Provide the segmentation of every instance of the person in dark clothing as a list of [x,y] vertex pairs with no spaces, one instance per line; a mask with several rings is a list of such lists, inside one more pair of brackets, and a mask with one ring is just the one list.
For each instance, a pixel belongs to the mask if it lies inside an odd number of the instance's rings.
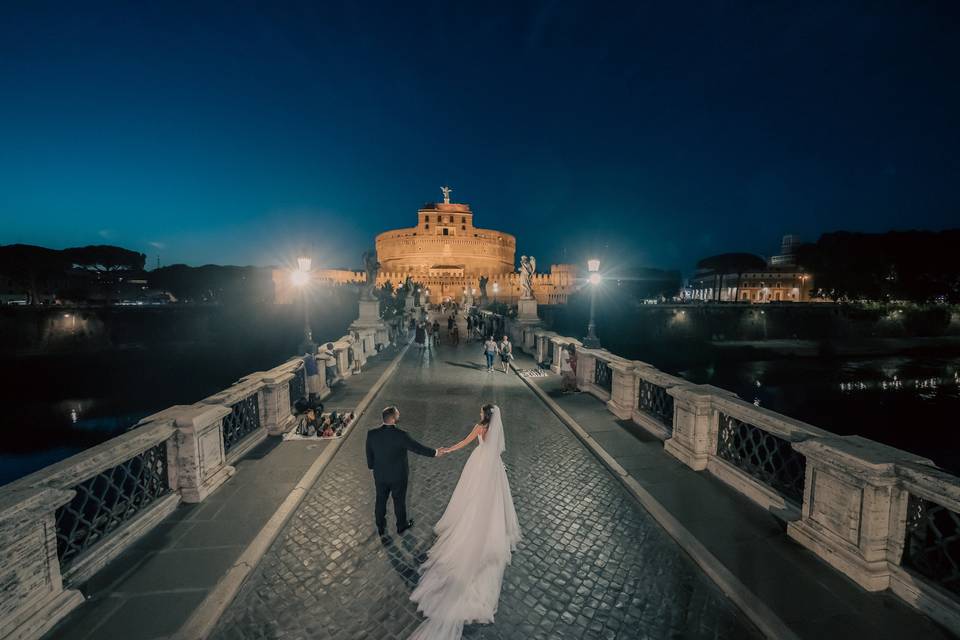
[[409,469],[407,451],[429,457],[436,457],[440,455],[437,449],[424,446],[395,426],[401,414],[396,406],[389,406],[382,411],[382,426],[367,432],[366,453],[368,468],[372,470],[376,489],[375,518],[378,533],[383,537],[386,527],[386,499],[392,495],[397,526],[397,533],[401,534],[413,525],[413,521],[406,518],[406,494]]

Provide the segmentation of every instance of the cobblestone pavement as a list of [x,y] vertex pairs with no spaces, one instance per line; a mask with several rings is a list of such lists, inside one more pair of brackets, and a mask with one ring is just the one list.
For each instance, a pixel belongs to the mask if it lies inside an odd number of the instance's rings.
[[[514,374],[487,373],[481,365],[480,343],[470,342],[457,348],[445,346],[423,355],[411,350],[349,439],[344,444],[221,619],[212,637],[216,640],[406,638],[421,620],[408,597],[418,578],[417,568],[433,541],[432,526],[441,515],[470,449],[435,460],[412,455],[408,510],[416,523],[413,529],[385,544],[377,537],[373,521],[373,483],[364,458],[365,431],[379,425],[379,407],[396,403],[402,411],[401,427],[429,446],[452,445],[469,431],[483,402],[493,401],[503,408],[507,447],[504,457],[524,538],[507,570],[495,624],[467,626],[465,638],[760,638],[756,630],[623,488]],[[392,506],[388,512],[388,525],[393,528]]]

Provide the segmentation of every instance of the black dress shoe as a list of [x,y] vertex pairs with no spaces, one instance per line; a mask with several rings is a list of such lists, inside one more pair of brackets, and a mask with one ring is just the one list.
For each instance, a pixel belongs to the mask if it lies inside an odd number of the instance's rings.
[[409,519],[405,524],[398,526],[397,533],[398,531],[398,535],[401,534],[412,527],[414,523],[413,519]]

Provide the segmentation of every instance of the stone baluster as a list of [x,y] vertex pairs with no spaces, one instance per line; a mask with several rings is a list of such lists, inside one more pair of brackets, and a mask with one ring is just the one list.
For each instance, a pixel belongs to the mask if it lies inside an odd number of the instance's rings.
[[293,418],[291,411],[290,382],[296,375],[304,375],[298,371],[277,371],[264,372],[260,379],[263,383],[262,396],[262,401],[260,402],[261,422],[269,435],[277,436],[283,434],[291,425]]
[[631,419],[636,403],[635,362],[620,358],[616,358],[608,361],[612,372],[612,386],[610,398],[607,404],[608,409],[616,416],[621,419]]
[[192,405],[176,405],[145,419],[144,421],[172,420],[177,430],[176,440],[177,448],[167,457],[171,483],[180,493],[182,500],[189,503],[200,502],[232,476],[236,468],[227,464],[223,436],[223,418],[231,413],[231,407],[200,402]]
[[806,457],[804,496],[800,520],[787,524],[788,535],[869,591],[878,591],[890,587],[893,567],[899,564],[902,555],[908,493],[898,486],[897,466],[904,464],[933,466],[930,460],[857,436],[828,436],[795,443],[792,447]]
[[85,599],[79,591],[63,588],[56,534],[55,511],[73,499],[76,491],[39,486],[10,490],[6,486],[0,494],[0,549],[3,553],[2,571],[0,577],[0,639],[39,638]]
[[673,434],[664,442],[664,450],[694,470],[706,470],[710,457],[716,454],[718,425],[717,412],[713,409],[712,400],[716,394],[729,394],[729,392],[711,385],[674,386],[666,391],[674,400],[674,411]]

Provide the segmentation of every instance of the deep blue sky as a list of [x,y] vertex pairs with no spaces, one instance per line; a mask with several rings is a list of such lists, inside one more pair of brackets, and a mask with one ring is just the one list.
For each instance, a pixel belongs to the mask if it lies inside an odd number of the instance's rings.
[[143,251],[163,263],[279,264],[306,241],[318,252],[320,265],[360,265],[359,254],[380,230],[412,224],[419,204],[440,198],[439,185],[451,184],[455,200],[472,204],[477,224],[516,233],[519,253],[534,253],[543,265],[597,251],[608,260],[689,270],[697,258],[734,249],[772,254],[783,232],[798,232],[807,240],[835,229],[941,228],[960,225],[960,11],[957,2],[698,2],[647,5],[559,2],[489,3],[503,8],[480,11],[478,3],[271,3],[80,3],[2,2],[0,12],[0,244],[23,242],[57,247],[108,242]]

